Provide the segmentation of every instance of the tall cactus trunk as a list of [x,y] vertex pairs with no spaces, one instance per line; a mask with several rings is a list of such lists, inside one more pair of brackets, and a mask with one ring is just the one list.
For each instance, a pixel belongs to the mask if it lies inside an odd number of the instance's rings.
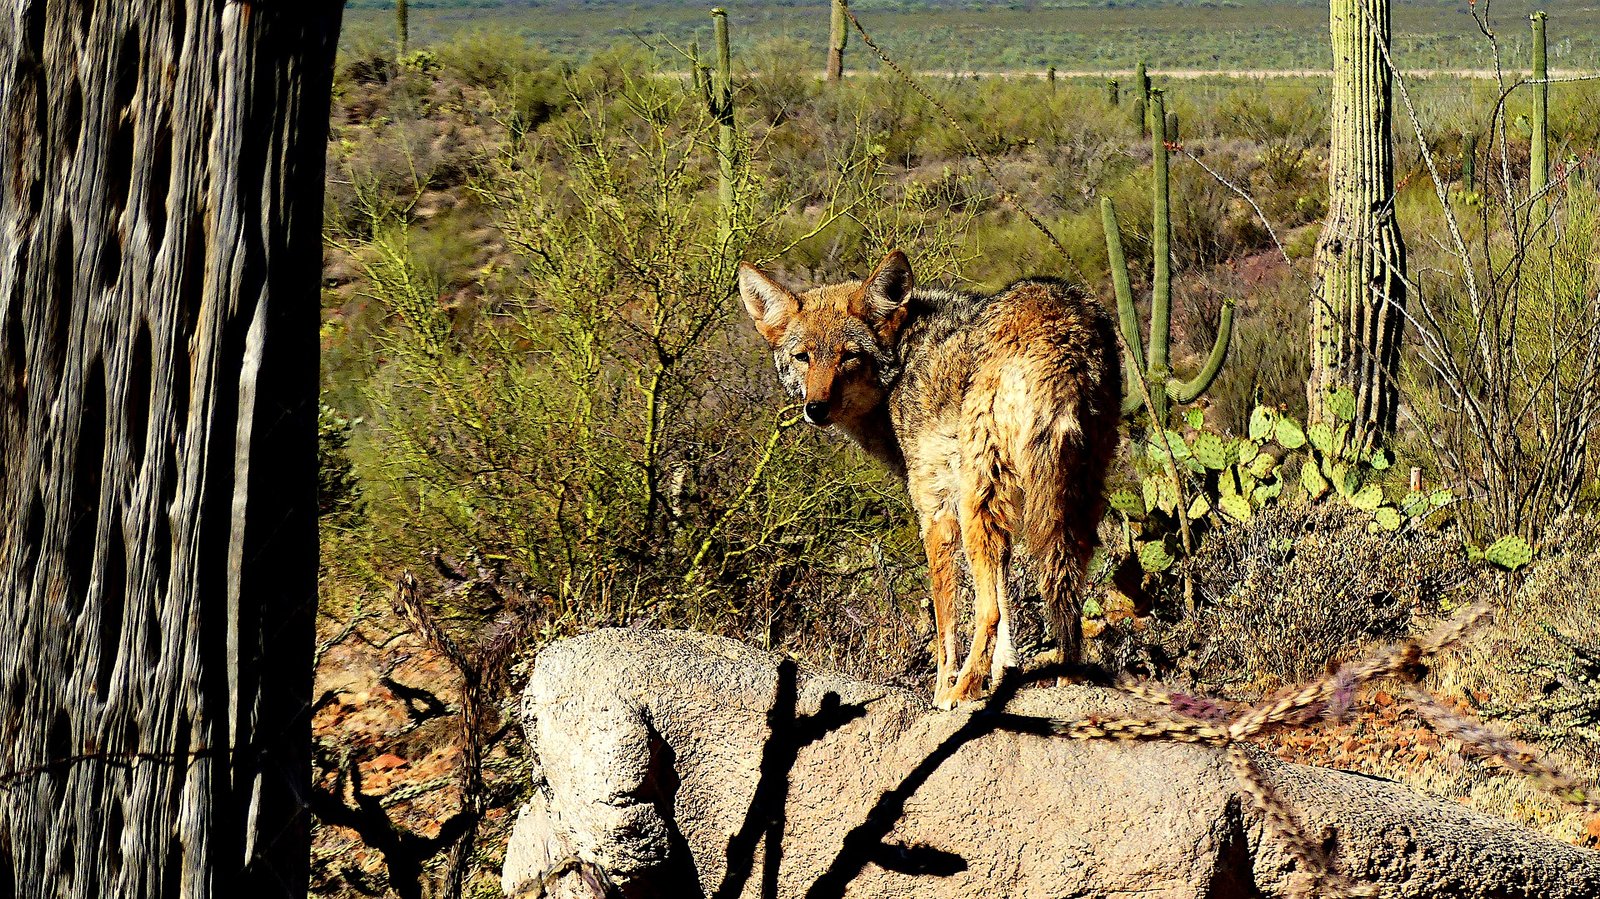
[[1405,249],[1394,215],[1394,164],[1391,127],[1392,79],[1383,54],[1390,35],[1390,0],[1331,0],[1330,29],[1334,54],[1329,211],[1315,251],[1315,272],[1319,285],[1311,301],[1311,371],[1307,386],[1310,422],[1338,423],[1327,401],[1337,388],[1349,388],[1358,400],[1352,435],[1356,445],[1369,445],[1394,431],[1398,402],[1397,377],[1405,295]]
[[[1150,352],[1150,396],[1152,420],[1164,426],[1170,406],[1167,395],[1166,383],[1170,375],[1171,238],[1169,157],[1161,128],[1153,128],[1151,138],[1153,161],[1153,220],[1152,231],[1153,273]],[[1164,122],[1164,96],[1161,90],[1148,91],[1149,120]]]
[[33,1],[5,3],[0,24],[0,510],[0,685],[0,896],[75,899],[301,899],[308,883],[317,549],[318,287],[330,92],[342,4]]
[[724,241],[731,235],[734,201],[734,185],[737,148],[733,124],[731,70],[731,60],[726,9],[718,7],[711,11],[714,23],[714,37],[716,56],[716,67],[712,86],[714,106],[713,114],[718,124],[719,200]]
[[830,82],[839,82],[843,78],[844,56],[848,40],[847,19],[846,14],[847,0],[832,0],[828,58],[826,73],[826,80]]
[[1137,64],[1133,87],[1135,94],[1135,99],[1133,105],[1133,116],[1135,120],[1136,127],[1140,129],[1141,136],[1148,136],[1150,132],[1147,106],[1151,85],[1145,62],[1141,59]]
[[398,56],[404,56],[408,53],[409,37],[409,21],[407,0],[396,0],[396,19]]
[[1548,157],[1548,79],[1546,36],[1547,13],[1538,11],[1531,15],[1533,38],[1533,55],[1534,103],[1530,152],[1530,194],[1533,199],[1530,212],[1530,226],[1536,230],[1544,228],[1547,224],[1548,212],[1547,193],[1549,176]]

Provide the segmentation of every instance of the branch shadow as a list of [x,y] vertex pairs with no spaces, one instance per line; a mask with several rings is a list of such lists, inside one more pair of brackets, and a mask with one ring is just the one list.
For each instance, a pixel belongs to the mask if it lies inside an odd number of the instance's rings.
[[[459,840],[475,822],[475,816],[466,812],[458,813],[441,823],[434,837],[424,837],[407,831],[397,826],[383,806],[380,798],[364,793],[358,763],[351,757],[332,791],[314,785],[309,795],[311,811],[325,823],[354,830],[365,844],[379,851],[385,864],[390,886],[401,899],[424,899],[422,882],[425,862]],[[348,805],[341,796],[347,778],[354,805]],[[361,884],[351,884],[360,890]]]
[[[1011,714],[1002,711],[1024,686],[1065,673],[1056,666],[1025,672],[1010,671],[963,725],[946,738],[892,789],[884,792],[861,823],[845,836],[840,851],[828,868],[808,889],[804,899],[842,899],[849,884],[870,863],[900,873],[945,877],[966,870],[965,860],[959,855],[923,845],[904,846],[885,842],[885,838],[904,815],[907,802],[949,758],[968,742],[998,730],[1049,733],[1049,719]],[[1099,672],[1073,672],[1081,679],[1087,673],[1092,681]]]
[[[836,693],[825,693],[815,714],[798,715],[798,667],[794,661],[785,659],[779,665],[776,692],[767,716],[769,736],[763,750],[758,782],[743,822],[726,847],[726,872],[711,899],[733,899],[741,894],[753,875],[758,847],[762,848],[761,895],[764,899],[776,899],[779,891],[778,881],[787,819],[787,801],[791,771],[801,749],[865,714],[864,703],[844,704]],[[932,870],[938,865],[924,862]]]

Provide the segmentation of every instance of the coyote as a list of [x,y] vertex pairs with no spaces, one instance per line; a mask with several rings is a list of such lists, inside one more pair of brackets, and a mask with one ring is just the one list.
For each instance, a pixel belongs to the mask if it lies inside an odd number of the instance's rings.
[[[1111,320],[1098,304],[1061,280],[1024,279],[988,297],[916,286],[907,256],[896,249],[865,279],[794,293],[748,262],[739,268],[740,296],[759,333],[771,344],[779,377],[788,392],[803,401],[803,419],[816,426],[837,425],[908,484],[928,558],[937,637],[935,703],[945,708],[980,695],[987,676],[993,685],[1005,668],[1016,667],[1007,584],[1013,535],[1020,532],[1037,565],[1039,585],[1064,664],[1076,664],[1081,653],[1081,582],[1104,509],[1103,480],[1118,441],[1122,371]],[[975,591],[972,644],[964,664],[957,670],[956,599],[959,587],[958,546],[964,550]]]

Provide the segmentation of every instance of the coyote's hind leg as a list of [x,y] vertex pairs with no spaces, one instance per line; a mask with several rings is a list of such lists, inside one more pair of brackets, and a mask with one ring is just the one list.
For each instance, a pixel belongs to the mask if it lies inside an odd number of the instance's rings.
[[999,671],[1015,664],[1011,641],[1007,587],[1012,535],[1009,520],[987,474],[983,472],[964,487],[961,502],[961,534],[974,585],[973,645],[943,707],[976,698],[982,693],[984,677],[993,676],[997,681]]

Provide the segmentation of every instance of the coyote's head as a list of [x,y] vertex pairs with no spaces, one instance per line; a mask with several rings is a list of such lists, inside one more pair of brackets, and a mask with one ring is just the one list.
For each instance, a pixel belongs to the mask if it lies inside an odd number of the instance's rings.
[[891,251],[867,279],[818,287],[802,293],[792,292],[752,265],[740,264],[738,284],[743,302],[758,331],[770,343],[783,387],[802,401],[805,421],[823,427],[835,421],[849,421],[876,407],[901,368],[895,341],[907,315],[906,303],[914,282],[909,262],[901,251]]

